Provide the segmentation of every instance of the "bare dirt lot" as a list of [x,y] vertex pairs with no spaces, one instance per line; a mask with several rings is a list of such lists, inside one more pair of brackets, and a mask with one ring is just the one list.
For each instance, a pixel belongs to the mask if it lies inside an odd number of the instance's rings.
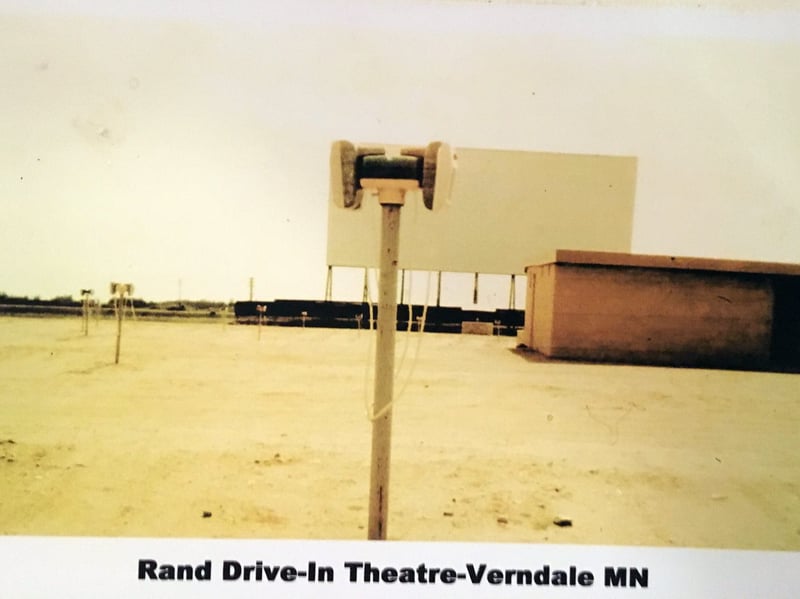
[[[368,331],[266,327],[258,338],[256,327],[208,323],[126,321],[120,363],[114,364],[115,323],[92,323],[89,336],[81,335],[79,318],[0,318],[0,534],[187,537],[365,539],[371,427],[364,410],[372,392],[364,383],[372,337]],[[800,375],[551,362],[527,359],[514,351],[514,338],[425,333],[415,360],[417,336],[398,335],[398,361],[405,350],[396,388],[403,391],[395,406],[388,534],[390,539],[605,544],[800,550]],[[568,519],[572,526],[556,526],[557,519]]]

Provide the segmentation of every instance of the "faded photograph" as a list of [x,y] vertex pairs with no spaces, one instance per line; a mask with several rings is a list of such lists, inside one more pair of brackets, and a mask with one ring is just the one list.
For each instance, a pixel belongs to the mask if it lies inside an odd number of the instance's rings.
[[0,131],[0,535],[266,539],[362,539],[800,550],[800,116],[800,12],[780,7],[644,3],[434,2],[317,2],[166,6],[156,2],[80,2],[70,6],[9,0],[0,4]]

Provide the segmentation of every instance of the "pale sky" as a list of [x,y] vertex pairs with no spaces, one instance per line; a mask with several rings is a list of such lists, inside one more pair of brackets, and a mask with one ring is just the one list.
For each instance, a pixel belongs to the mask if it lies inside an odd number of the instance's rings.
[[[632,250],[637,252],[800,263],[800,9],[721,10],[722,2],[662,8],[559,6],[529,2],[410,1],[402,2],[153,2],[61,2],[0,0],[0,292],[33,296],[78,295],[80,288],[94,287],[105,300],[109,281],[134,282],[138,298],[247,299],[249,277],[254,276],[257,299],[322,299],[325,288],[329,145],[335,139],[423,145],[438,138],[463,147],[638,156],[638,175]],[[472,275],[445,275],[444,304],[471,305]],[[360,300],[363,272],[335,271],[334,300]],[[478,308],[506,307],[508,300],[507,280],[486,276]]]

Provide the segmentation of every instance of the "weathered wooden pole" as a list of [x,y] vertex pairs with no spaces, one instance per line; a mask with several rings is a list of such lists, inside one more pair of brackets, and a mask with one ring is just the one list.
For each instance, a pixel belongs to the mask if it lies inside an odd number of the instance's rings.
[[90,299],[93,291],[89,289],[81,289],[82,301],[82,331],[86,337],[88,335],[89,326],[90,306]]
[[262,323],[266,310],[266,305],[257,305],[256,308],[258,315],[258,322],[257,326],[258,330],[258,339],[261,340],[261,331]]
[[[122,325],[122,321],[124,317],[125,301],[126,296],[132,295],[134,288],[132,283],[123,284],[112,282],[110,286],[115,308],[117,319],[117,331],[115,355],[115,364],[119,363],[121,343]],[[132,313],[135,317],[132,298],[130,299]]]
[[328,265],[327,269],[326,284],[325,292],[324,301],[332,301],[332,284],[333,274],[332,265]]
[[121,345],[122,323],[124,308],[123,300],[121,296],[115,296],[114,300],[115,302],[115,308],[117,316],[117,334],[116,339],[115,360],[115,364],[119,363]]
[[400,213],[402,202],[402,191],[394,194],[382,189],[379,201],[382,206],[382,218],[380,252],[380,275],[379,280],[374,403],[373,404],[372,457],[370,476],[370,491],[368,539],[386,539],[389,491],[392,413],[391,405],[393,397],[396,319],[397,315],[397,283]]

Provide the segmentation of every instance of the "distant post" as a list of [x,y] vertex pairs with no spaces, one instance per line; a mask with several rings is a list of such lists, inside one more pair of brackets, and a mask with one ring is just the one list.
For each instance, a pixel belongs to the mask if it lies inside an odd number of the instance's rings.
[[115,356],[115,364],[119,363],[121,345],[122,323],[124,316],[125,302],[125,298],[129,296],[133,293],[133,284],[124,284],[112,282],[110,286],[112,296],[114,301],[114,305],[117,318],[117,330]]
[[333,274],[332,265],[328,265],[327,270],[326,283],[325,294],[324,301],[332,301],[332,282]]
[[93,289],[81,289],[82,303],[82,331],[86,337],[88,335],[90,313],[92,302],[91,298],[93,294]]
[[256,308],[258,315],[258,338],[260,341],[261,335],[261,331],[262,321],[264,318],[267,309],[266,305],[262,305],[258,304]]

